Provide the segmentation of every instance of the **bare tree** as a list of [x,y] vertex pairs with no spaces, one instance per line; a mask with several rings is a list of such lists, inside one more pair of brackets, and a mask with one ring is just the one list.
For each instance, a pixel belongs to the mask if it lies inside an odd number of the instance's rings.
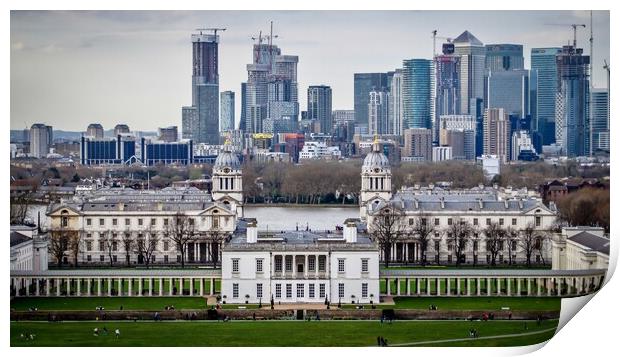
[[502,248],[503,244],[504,236],[504,231],[502,227],[496,222],[492,221],[488,226],[482,230],[486,238],[486,248],[489,253],[491,253],[491,265],[496,265],[497,257]]
[[104,234],[104,241],[106,252],[109,258],[110,267],[111,266],[113,266],[113,252],[116,250],[118,243],[114,236],[114,234],[111,230],[107,230]]
[[195,235],[195,230],[194,219],[187,216],[181,212],[177,212],[172,218],[170,224],[166,228],[165,235],[171,239],[176,245],[177,249],[180,253],[181,257],[181,266],[184,267],[185,261],[185,254],[187,247],[187,243],[194,239]]
[[371,233],[371,237],[378,243],[384,254],[384,266],[388,269],[391,256],[391,251],[393,244],[402,239],[405,234],[405,227],[403,223],[404,219],[404,212],[399,208],[392,204],[389,205],[378,212],[372,215],[372,219],[369,225],[369,232]]
[[214,268],[216,268],[219,260],[219,253],[222,243],[226,241],[230,236],[230,232],[223,231],[218,228],[212,228],[206,235],[207,242],[211,247],[210,251],[211,259]]
[[460,265],[465,259],[464,253],[468,242],[475,232],[474,227],[468,222],[464,220],[460,217],[452,217],[452,224],[447,227],[445,231],[448,238],[448,242],[453,244],[453,249],[456,260],[456,266],[460,266]]
[[536,229],[533,223],[529,223],[525,228],[521,230],[520,234],[519,245],[523,250],[526,258],[526,266],[529,267],[531,266],[531,259],[533,254],[536,249],[539,239],[540,235]]
[[435,231],[435,227],[431,223],[431,217],[427,214],[421,213],[414,219],[414,224],[411,229],[411,232],[420,243],[420,254],[421,262],[422,266],[425,266],[427,262],[427,258],[426,254],[431,236]]
[[74,267],[78,267],[78,257],[82,247],[82,236],[80,232],[73,230],[69,230],[70,233],[68,237],[68,247],[73,259]]
[[29,205],[32,198],[32,191],[28,191],[18,195],[18,196],[12,199],[10,203],[10,224],[21,224],[25,223],[27,215]]
[[513,228],[509,226],[504,229],[504,231],[507,247],[509,259],[509,265],[512,265],[514,263],[512,257],[516,249],[517,241],[519,234],[519,232]]
[[48,249],[49,253],[53,256],[59,268],[62,266],[63,258],[65,257],[65,253],[68,249],[68,245],[69,239],[71,235],[70,231],[66,229],[61,228],[49,231],[49,240]]
[[545,258],[545,254],[544,254],[547,249],[547,245],[548,243],[551,239],[552,232],[542,230],[544,231],[539,231],[539,233],[535,240],[534,249],[539,253],[543,265],[546,264]]
[[156,231],[152,226],[148,226],[143,232],[142,235],[137,238],[135,242],[135,250],[137,255],[142,256],[144,264],[148,268],[150,265],[154,255],[157,249],[157,245],[159,241],[159,238]]
[[133,250],[135,243],[132,233],[129,229],[126,229],[121,236],[120,240],[123,247],[125,253],[127,267],[131,265],[131,253]]

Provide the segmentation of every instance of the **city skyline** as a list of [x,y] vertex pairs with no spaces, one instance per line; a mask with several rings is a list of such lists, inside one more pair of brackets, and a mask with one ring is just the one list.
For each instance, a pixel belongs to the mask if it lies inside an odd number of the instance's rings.
[[[299,56],[299,90],[303,92],[311,85],[327,84],[333,91],[333,109],[353,109],[353,73],[386,72],[401,67],[404,59],[432,57],[432,40],[430,31],[437,28],[441,36],[454,38],[467,29],[485,44],[514,43],[524,45],[525,68],[530,68],[530,50],[534,47],[563,46],[573,36],[569,26],[548,26],[547,23],[589,23],[589,11],[443,11],[377,11],[355,12],[322,11],[319,17],[316,11],[272,11],[250,12],[212,11],[170,11],[34,12],[12,11],[11,19],[11,129],[22,129],[40,121],[59,129],[84,131],[89,123],[101,123],[106,130],[119,123],[126,123],[134,130],[151,130],[172,125],[181,126],[181,107],[191,101],[191,35],[197,27],[226,27],[227,31],[220,34],[220,91],[230,90],[240,94],[241,82],[247,80],[246,64],[252,61],[252,38],[262,29],[266,34],[270,20],[274,20],[274,33],[279,37],[273,42],[288,54]],[[606,74],[602,67],[603,59],[609,59],[609,11],[594,11],[595,46],[594,87],[606,87]],[[589,28],[578,32],[577,44],[589,55]],[[305,96],[300,96],[300,111],[307,108]],[[370,17],[377,26],[370,30],[365,25]],[[235,113],[241,113],[240,100],[235,103]],[[239,116],[235,116],[235,125],[239,125]],[[394,40],[384,41],[386,35]],[[501,25],[502,31],[493,31]],[[349,44],[344,50],[341,43]]]

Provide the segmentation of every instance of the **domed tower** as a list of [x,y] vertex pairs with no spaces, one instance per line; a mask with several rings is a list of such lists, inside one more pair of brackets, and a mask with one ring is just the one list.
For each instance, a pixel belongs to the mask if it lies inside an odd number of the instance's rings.
[[243,217],[243,204],[242,175],[241,164],[236,154],[231,151],[229,145],[225,145],[224,150],[217,157],[213,167],[212,180],[212,197],[214,201],[230,206],[231,210],[236,211],[238,217]]
[[380,146],[376,138],[371,152],[365,157],[362,168],[361,177],[362,184],[360,198],[360,215],[362,219],[365,219],[370,204],[390,200],[392,196],[391,170],[389,160],[380,150]]

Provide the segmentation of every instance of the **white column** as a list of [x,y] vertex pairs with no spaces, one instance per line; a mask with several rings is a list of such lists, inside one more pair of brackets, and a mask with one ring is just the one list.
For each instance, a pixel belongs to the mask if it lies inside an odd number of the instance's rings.
[[93,279],[89,277],[87,280],[87,296],[91,296],[91,279]]
[[128,281],[128,296],[132,296],[133,282],[133,278],[129,278]]
[[138,296],[142,296],[143,286],[143,278],[139,278],[138,281]]
[[66,279],[67,291],[67,296],[70,296],[70,292],[71,288],[70,279],[68,278]]
[[307,279],[308,277],[308,256],[306,253],[304,256],[304,278]]
[[501,295],[501,282],[500,278],[498,278],[496,279],[497,287],[496,285],[497,290],[497,294],[498,296]]
[[39,284],[39,278],[35,278],[34,281],[35,279],[35,296],[39,296],[40,294],[39,287],[40,289]]
[[122,278],[118,278],[117,281],[118,279],[118,292],[117,296],[123,296],[122,293],[123,295],[122,288]]
[[514,279],[510,278],[506,278],[507,294],[507,296],[511,296],[511,286],[513,281],[512,280]]
[[470,277],[466,278],[467,290],[467,296],[471,296],[471,287],[470,278],[468,278]]
[[438,278],[435,278],[436,291],[437,295],[437,296],[441,296],[440,281],[442,279]]
[[103,279],[99,278],[97,280],[97,296],[101,296],[102,284],[101,285],[102,281],[102,280]]
[[551,296],[552,291],[551,286],[554,281],[551,279],[545,279],[547,283],[546,282],[547,290],[547,296]]
[[49,297],[50,295],[50,283],[51,279],[50,278],[46,278],[46,296]]
[[183,278],[179,277],[178,279],[179,283],[179,289],[178,291],[180,296],[183,296],[184,282]]
[[537,292],[537,296],[541,296],[541,280],[540,278],[536,278]]
[[410,287],[411,283],[409,278],[407,278],[405,279],[406,285],[406,294],[407,296],[411,295],[411,291]]
[[193,288],[194,284],[193,286],[194,281],[193,277],[189,279],[190,284],[189,285],[189,296],[193,296]]
[[163,288],[164,282],[163,278],[159,278],[158,294],[159,296],[163,296]]
[[62,283],[62,279],[55,278],[54,281],[55,281],[56,289],[56,295],[57,297],[60,296],[60,286]]
[[529,278],[527,278],[527,296],[531,296],[531,279]]
[[486,279],[486,284],[487,296],[490,296],[491,294],[491,279],[489,278]]
[[150,278],[149,281],[149,296],[153,296],[154,288],[154,278]]
[[426,293],[429,297],[431,295],[431,291],[430,286],[431,288],[430,279],[431,278],[426,278],[427,286]]
[[420,278],[418,278],[420,277],[416,278],[416,294],[419,295],[420,295]]
[[517,296],[520,296],[521,294],[521,278],[519,278],[521,277],[517,278]]
[[25,296],[30,296],[30,285],[31,279],[25,279],[25,288],[26,286],[25,292]]
[[557,293],[556,291],[557,296],[561,296],[562,287],[563,283],[562,285],[561,281],[564,281],[565,278],[558,278],[557,280],[556,278],[557,285],[556,283],[557,289]]
[[452,280],[448,277],[449,278],[446,278],[447,296],[450,296],[451,294],[451,281],[449,280]]
[[455,280],[456,280],[457,294],[457,296],[460,296],[461,294],[461,284],[460,286],[461,279],[457,276]]
[[112,288],[112,282],[111,278],[107,278],[107,296],[112,296],[111,292]]
[[173,278],[169,278],[169,295],[172,296],[173,294]]
[[200,296],[204,296],[204,278],[201,277],[200,279],[199,290]]

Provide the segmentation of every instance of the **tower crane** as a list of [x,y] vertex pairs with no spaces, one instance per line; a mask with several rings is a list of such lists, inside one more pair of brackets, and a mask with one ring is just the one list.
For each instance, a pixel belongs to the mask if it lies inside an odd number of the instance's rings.
[[216,35],[217,37],[217,32],[220,31],[224,31],[227,29],[225,28],[197,28],[199,29],[195,29],[200,32],[201,35],[202,33],[202,31],[212,31],[215,37]]
[[440,36],[437,36],[438,30],[434,30],[430,33],[432,34],[433,42],[433,57],[437,55],[436,50],[436,39],[443,39],[450,43],[451,43],[452,39],[452,38]]
[[545,25],[552,26],[568,26],[572,27],[573,31],[573,46],[576,50],[577,47],[576,45],[577,29],[579,27],[586,28],[586,25],[584,24],[547,24]]

